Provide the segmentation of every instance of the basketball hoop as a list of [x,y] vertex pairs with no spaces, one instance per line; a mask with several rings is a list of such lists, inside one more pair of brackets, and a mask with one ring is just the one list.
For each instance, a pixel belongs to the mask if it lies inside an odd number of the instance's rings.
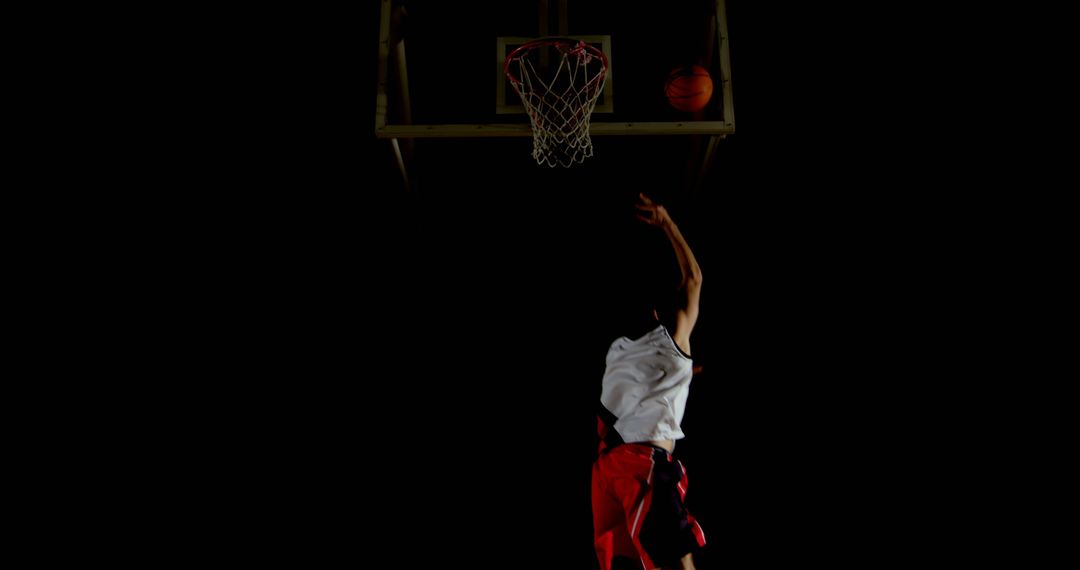
[[540,164],[570,166],[593,154],[589,131],[591,114],[604,87],[608,66],[607,58],[602,51],[582,41],[564,38],[544,38],[525,43],[509,54],[504,61],[504,72],[520,97],[530,120],[534,143],[532,157]]

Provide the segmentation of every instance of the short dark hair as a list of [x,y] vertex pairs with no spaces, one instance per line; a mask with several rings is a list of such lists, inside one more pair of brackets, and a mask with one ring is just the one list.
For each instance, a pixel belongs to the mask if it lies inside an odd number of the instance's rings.
[[[629,252],[620,279],[625,297],[625,304],[622,308],[622,334],[634,338],[652,330],[659,324],[664,324],[670,331],[674,330],[676,312],[681,308],[679,287],[681,276],[677,260],[664,233],[655,228],[642,225],[627,244]],[[660,322],[652,315],[655,310]]]

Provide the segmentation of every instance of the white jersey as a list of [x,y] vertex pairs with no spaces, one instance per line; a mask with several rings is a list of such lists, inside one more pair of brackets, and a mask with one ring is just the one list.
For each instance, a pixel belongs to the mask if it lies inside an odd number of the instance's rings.
[[623,336],[615,340],[608,350],[602,388],[601,404],[617,418],[613,427],[626,443],[684,438],[684,434],[680,426],[684,413],[692,377],[692,360],[680,351],[665,327],[661,325],[635,341]]

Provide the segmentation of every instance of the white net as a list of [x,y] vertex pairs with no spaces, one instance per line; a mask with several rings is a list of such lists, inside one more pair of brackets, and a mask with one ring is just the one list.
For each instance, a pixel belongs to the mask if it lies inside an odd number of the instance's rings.
[[601,51],[581,41],[556,39],[531,41],[510,53],[504,64],[504,70],[521,99],[530,120],[533,136],[533,158],[540,164],[568,167],[593,155],[593,149],[589,132],[591,115],[604,86],[607,70],[606,58]]

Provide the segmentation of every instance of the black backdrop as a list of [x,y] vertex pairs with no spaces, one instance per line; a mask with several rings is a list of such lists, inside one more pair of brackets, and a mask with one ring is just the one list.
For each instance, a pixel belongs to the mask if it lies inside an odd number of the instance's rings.
[[184,302],[213,318],[198,327],[214,354],[191,353],[191,370],[215,372],[207,392],[219,420],[200,433],[208,451],[192,455],[209,462],[197,484],[211,491],[205,525],[231,534],[244,552],[309,561],[325,558],[368,565],[389,555],[407,566],[592,567],[588,490],[594,407],[613,315],[634,290],[618,282],[630,255],[617,244],[648,241],[623,214],[640,186],[669,202],[700,257],[706,281],[694,351],[705,372],[695,379],[679,451],[691,475],[689,506],[699,516],[711,543],[699,567],[813,560],[856,563],[917,558],[942,541],[945,530],[975,503],[948,467],[982,455],[945,435],[963,391],[936,364],[957,347],[954,335],[969,312],[958,290],[946,311],[937,300],[950,266],[938,256],[910,257],[906,215],[931,200],[913,182],[916,176],[859,133],[802,128],[815,99],[803,97],[819,70],[791,56],[800,41],[777,54],[753,39],[786,35],[752,23],[742,3],[729,2],[738,133],[725,142],[706,189],[692,194],[665,188],[666,173],[647,168],[658,149],[641,142],[605,139],[594,164],[569,174],[532,167],[454,169],[479,155],[510,157],[519,141],[441,141],[419,146],[427,165],[419,193],[402,192],[387,144],[371,135],[377,4],[358,14],[281,14],[265,22],[240,19],[258,35],[237,40],[258,57],[223,65],[214,111],[227,135],[203,142],[228,168],[199,171],[185,197],[203,196],[214,221],[194,263],[208,275]]

